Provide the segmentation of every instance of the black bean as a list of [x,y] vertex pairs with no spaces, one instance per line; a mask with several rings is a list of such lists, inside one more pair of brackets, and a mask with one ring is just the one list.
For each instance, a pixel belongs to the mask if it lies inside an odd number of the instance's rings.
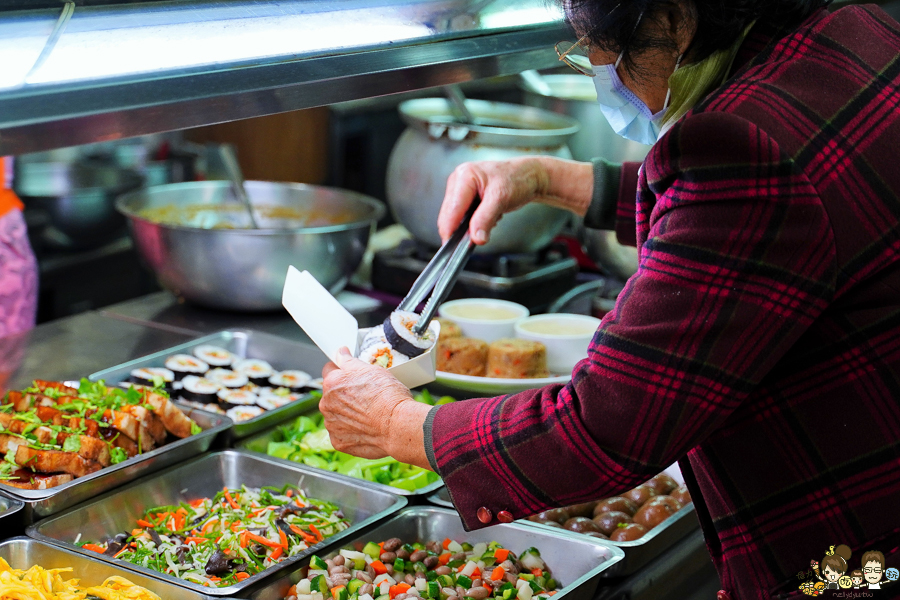
[[337,566],[343,566],[345,562],[345,557],[339,554],[332,559],[334,565]]
[[381,562],[386,563],[390,562],[394,562],[398,557],[396,553],[392,551],[385,551],[381,553],[379,558]]
[[381,549],[386,552],[396,552],[396,550],[402,546],[402,541],[398,538],[392,538],[386,541],[385,541]]
[[489,591],[484,587],[478,586],[466,591],[466,596],[475,600],[486,600],[489,595]]
[[400,558],[404,560],[408,560],[410,558],[410,554],[409,551],[404,548],[401,547],[401,548],[397,550],[396,554],[397,558]]
[[424,560],[427,556],[427,552],[423,550],[417,550],[410,555],[409,560],[413,562],[420,562]]
[[423,562],[427,569],[433,569],[438,566],[439,562],[439,558],[435,556],[427,556]]

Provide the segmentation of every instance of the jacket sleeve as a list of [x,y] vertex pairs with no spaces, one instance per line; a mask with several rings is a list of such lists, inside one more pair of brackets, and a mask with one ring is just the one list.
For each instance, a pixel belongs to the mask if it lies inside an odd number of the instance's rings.
[[476,516],[479,508],[489,509],[493,524],[502,510],[518,519],[552,507],[572,504],[622,492],[658,473],[722,427],[790,347],[826,307],[833,295],[836,259],[832,231],[822,203],[806,177],[767,135],[739,117],[713,113],[688,116],[659,142],[645,162],[638,205],[646,237],[640,249],[640,266],[594,336],[586,358],[575,367],[569,385],[547,387],[509,396],[460,402],[440,407],[431,414],[426,429],[426,443],[467,528],[484,526]]

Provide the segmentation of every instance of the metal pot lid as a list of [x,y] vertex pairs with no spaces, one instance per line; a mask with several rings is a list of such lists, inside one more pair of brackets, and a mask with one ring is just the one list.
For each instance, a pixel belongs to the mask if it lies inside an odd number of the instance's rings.
[[466,106],[475,118],[475,124],[460,123],[455,117],[448,101],[443,98],[424,98],[406,101],[399,105],[399,112],[405,123],[434,139],[443,139],[452,142],[503,147],[549,148],[564,145],[570,137],[579,131],[580,126],[576,119],[541,109],[513,104],[466,99]]

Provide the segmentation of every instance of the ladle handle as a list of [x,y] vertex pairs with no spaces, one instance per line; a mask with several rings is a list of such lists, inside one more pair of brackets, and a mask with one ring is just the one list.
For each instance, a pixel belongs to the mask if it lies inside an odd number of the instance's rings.
[[475,121],[473,116],[466,106],[466,99],[458,85],[454,84],[450,84],[443,87],[446,96],[451,103],[451,109],[454,113],[455,118],[460,119],[466,124],[474,124]]
[[219,146],[220,154],[232,185],[232,189],[235,195],[247,210],[253,229],[259,229],[260,228],[253,211],[252,205],[244,185],[244,180],[236,155],[232,146],[228,144],[223,144]]

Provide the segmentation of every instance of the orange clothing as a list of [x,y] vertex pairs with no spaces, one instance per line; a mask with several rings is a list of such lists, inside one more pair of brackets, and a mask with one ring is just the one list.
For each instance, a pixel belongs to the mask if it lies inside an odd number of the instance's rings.
[[11,182],[12,178],[11,167],[12,161],[5,157],[0,157],[0,217],[15,209],[22,210],[24,206],[11,188]]

